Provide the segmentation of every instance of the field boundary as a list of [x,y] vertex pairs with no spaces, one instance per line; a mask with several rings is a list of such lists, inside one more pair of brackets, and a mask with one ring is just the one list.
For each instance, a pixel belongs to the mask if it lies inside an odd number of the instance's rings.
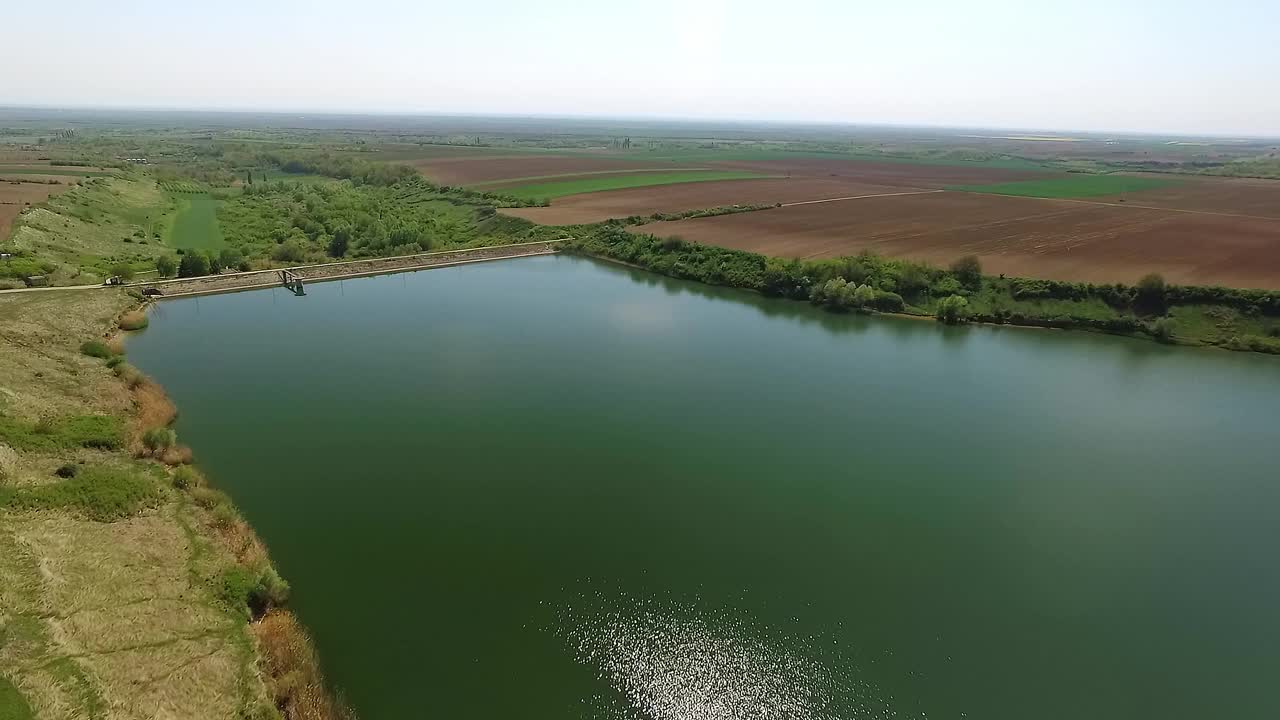
[[941,193],[947,191],[943,189],[925,189],[912,191],[887,193],[872,194],[853,196],[781,203],[777,207],[788,207],[853,200],[872,198]]

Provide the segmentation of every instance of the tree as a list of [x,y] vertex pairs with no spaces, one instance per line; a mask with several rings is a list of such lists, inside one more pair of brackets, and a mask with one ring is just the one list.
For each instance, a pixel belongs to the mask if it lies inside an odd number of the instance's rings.
[[177,269],[177,264],[171,255],[162,255],[156,259],[155,265],[158,272],[161,277],[172,277]]
[[1140,279],[1137,285],[1137,291],[1135,299],[1135,305],[1137,309],[1154,314],[1162,314],[1166,308],[1166,285],[1162,275],[1151,273]]
[[335,228],[331,239],[328,246],[328,254],[332,257],[339,258],[345,256],[349,249],[352,232],[350,227],[346,225],[340,225]]
[[959,258],[951,264],[950,270],[963,287],[975,290],[981,288],[982,276],[982,270],[980,262],[976,256],[970,255]]
[[235,268],[240,269],[240,267],[245,261],[243,253],[237,248],[228,247],[223,249],[219,255],[219,263],[222,268]]
[[968,301],[963,297],[957,295],[953,295],[943,299],[939,304],[936,315],[937,319],[948,324],[957,324],[965,321],[968,317]]
[[209,265],[208,258],[202,253],[193,251],[184,254],[178,268],[178,277],[197,277],[209,274]]
[[110,275],[119,277],[122,281],[127,282],[133,279],[134,275],[134,271],[132,267],[125,263],[117,263],[110,268]]

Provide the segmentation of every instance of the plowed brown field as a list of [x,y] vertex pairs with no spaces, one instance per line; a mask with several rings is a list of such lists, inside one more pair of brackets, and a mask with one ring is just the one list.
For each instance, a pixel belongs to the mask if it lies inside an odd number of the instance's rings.
[[748,170],[777,175],[840,178],[845,180],[885,185],[930,188],[940,188],[952,185],[995,183],[1051,177],[1064,177],[1065,173],[1050,171],[1022,170],[959,165],[930,165],[900,162],[885,162],[868,160],[822,159],[805,158],[792,160],[774,160],[747,162],[722,162],[713,164],[719,167]]
[[8,239],[12,223],[28,204],[34,205],[45,200],[51,195],[58,194],[70,188],[70,184],[48,184],[28,182],[9,182],[0,182],[0,243]]
[[[1186,178],[1179,176],[1146,174],[1142,176],[1174,182],[1170,186],[1126,195],[1124,204],[1209,212],[1214,212],[1280,219],[1280,180],[1240,178]],[[1119,202],[1121,198],[1112,196],[1092,199],[1107,202]]]
[[787,203],[859,196],[897,193],[913,189],[861,183],[840,178],[816,178],[795,177],[788,179],[768,179],[689,183],[588,193],[555,199],[550,207],[518,208],[506,209],[502,212],[540,223],[557,225],[600,222],[608,219],[651,214],[657,212],[670,213],[732,205]]
[[[606,171],[618,171],[640,169],[649,169],[664,165],[655,161],[645,163],[601,157],[578,156],[517,155],[500,156],[435,158],[417,161],[411,164],[432,181],[447,185],[467,185],[522,178]],[[672,163],[670,168],[675,169],[683,166]]]
[[944,192],[810,204],[719,217],[650,224],[636,230],[779,256],[812,258],[854,254],[864,249],[888,256],[909,257],[944,265],[965,254],[979,255],[988,273],[1095,282],[1133,282],[1148,272],[1161,272],[1170,282],[1280,289],[1280,221],[1073,201]]

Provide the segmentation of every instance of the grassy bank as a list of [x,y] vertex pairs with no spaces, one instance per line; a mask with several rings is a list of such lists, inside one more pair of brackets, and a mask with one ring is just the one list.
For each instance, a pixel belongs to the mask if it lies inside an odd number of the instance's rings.
[[326,690],[307,634],[284,606],[288,588],[273,569],[265,549],[226,496],[208,486],[168,426],[176,414],[160,389],[123,361],[117,327],[138,322],[127,314],[138,302],[122,291],[0,295],[0,503],[0,718],[180,717],[185,718],[334,718],[348,715]]
[[625,231],[623,222],[575,228],[565,249],[613,259],[673,277],[757,291],[767,295],[809,301],[833,311],[887,312],[934,317],[949,323],[978,322],[1085,330],[1149,338],[1163,342],[1280,354],[1280,292],[1209,287],[1169,286],[1153,275],[1138,285],[1101,285],[983,276],[975,258],[947,269],[871,255],[812,261],[790,260]]

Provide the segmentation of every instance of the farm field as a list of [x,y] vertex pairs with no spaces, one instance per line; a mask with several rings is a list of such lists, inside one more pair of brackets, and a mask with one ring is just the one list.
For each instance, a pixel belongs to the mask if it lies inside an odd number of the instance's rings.
[[725,167],[781,175],[816,177],[835,177],[877,184],[941,189],[948,186],[968,184],[985,184],[1038,179],[1071,177],[1068,173],[1044,169],[1003,167],[980,163],[964,164],[931,164],[877,159],[815,158],[797,158],[795,159],[751,161],[717,163],[716,167]]
[[[1274,180],[1246,178],[1207,177],[1203,178],[1179,178],[1163,187],[1129,195],[1124,198],[1126,204],[1203,212],[1212,212],[1280,219],[1280,181]],[[1105,202],[1120,202],[1119,196],[1107,196],[1090,199]],[[1156,176],[1164,179],[1169,176]]]
[[49,184],[38,182],[8,182],[0,181],[0,241],[8,238],[13,222],[28,204],[34,205],[43,201],[70,188],[69,184]]
[[1159,178],[1122,175],[1100,175],[1079,174],[1064,177],[991,184],[949,186],[950,190],[1018,196],[1049,198],[1074,198],[1121,195],[1166,187],[1175,183],[1171,180]]
[[1160,272],[1173,283],[1280,289],[1280,220],[1192,213],[1074,201],[943,192],[802,205],[718,217],[647,224],[636,230],[785,257],[814,258],[856,254],[862,250],[944,264],[968,254],[978,255],[988,273],[1078,281],[1131,283],[1148,272]]
[[839,178],[792,177],[658,186],[636,189],[604,191],[558,198],[549,207],[515,208],[503,209],[504,213],[543,224],[560,225],[600,222],[609,219],[657,213],[673,213],[723,206],[823,201],[828,199],[917,191],[913,188],[870,184]]
[[[477,157],[469,155],[414,161],[409,163],[430,180],[445,185],[470,185],[538,176],[561,175],[607,171],[652,170],[656,163],[583,155],[510,154]],[[672,163],[669,169],[680,169],[681,165]]]
[[176,215],[170,228],[166,240],[169,245],[176,248],[210,250],[222,247],[224,242],[218,222],[216,213],[218,201],[208,194],[201,193],[182,196],[183,206]]
[[661,172],[646,172],[617,175],[589,175],[514,186],[500,189],[503,194],[526,199],[553,198],[612,190],[693,183],[760,179],[766,177],[758,173],[737,171],[693,170]]

